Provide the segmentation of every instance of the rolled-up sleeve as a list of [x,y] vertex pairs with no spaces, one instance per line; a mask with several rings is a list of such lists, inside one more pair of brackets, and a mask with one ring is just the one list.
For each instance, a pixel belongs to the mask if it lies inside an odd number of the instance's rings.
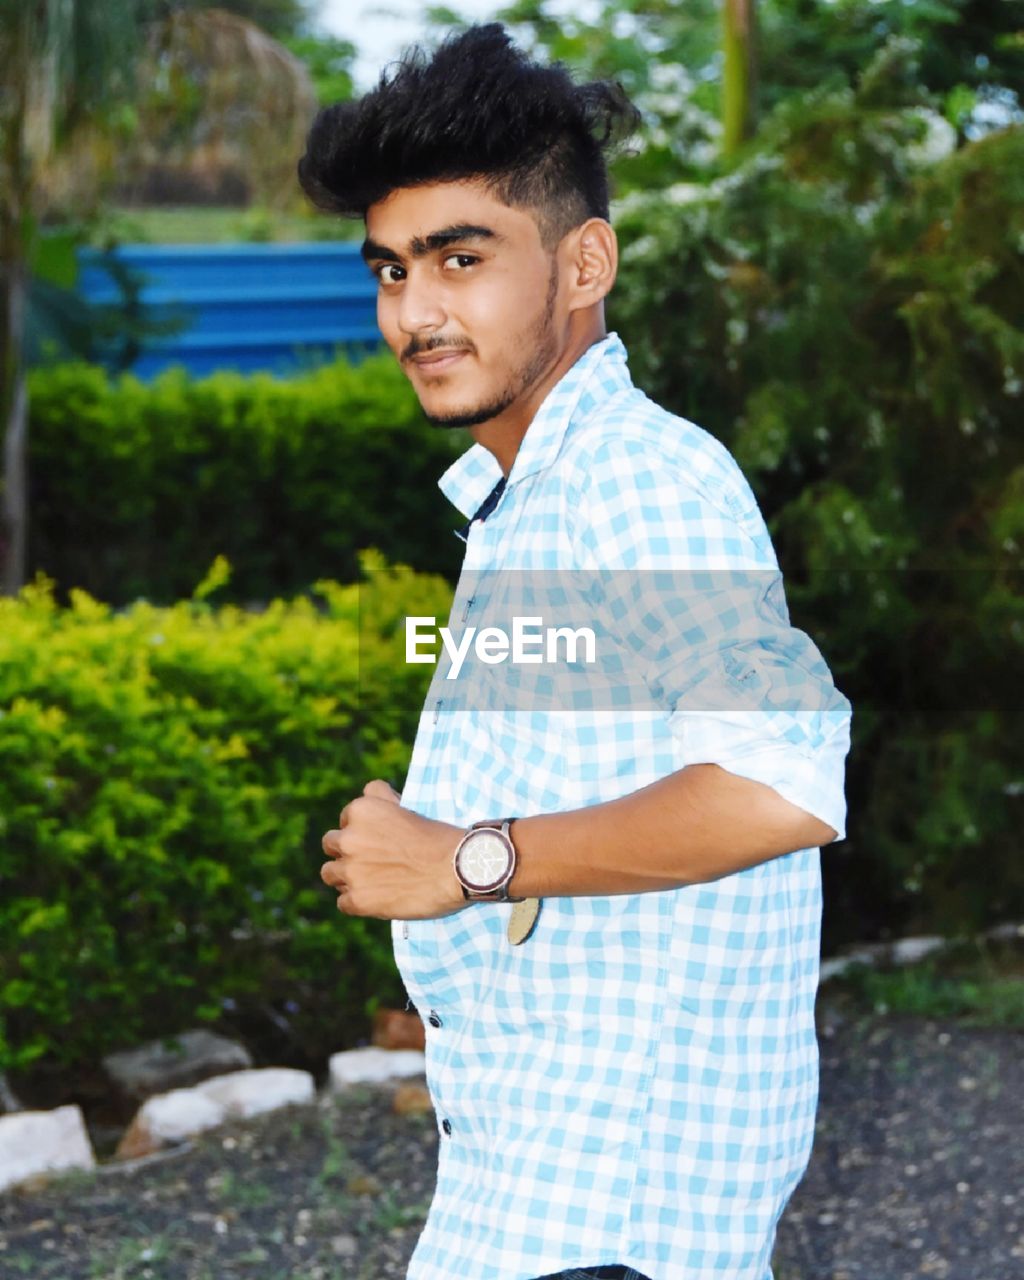
[[666,715],[685,765],[708,762],[771,787],[781,796],[831,826],[840,840],[846,835],[845,761],[850,745],[851,708],[810,636],[791,625],[777,561],[756,502],[737,466],[723,448],[715,456],[720,474],[689,476],[680,461],[647,440],[624,437],[604,442],[591,457],[572,525],[581,567],[592,573],[603,625],[614,637],[631,669]]

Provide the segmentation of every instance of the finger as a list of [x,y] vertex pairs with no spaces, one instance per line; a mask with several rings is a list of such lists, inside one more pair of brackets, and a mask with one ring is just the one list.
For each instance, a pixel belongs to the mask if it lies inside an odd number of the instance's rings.
[[346,886],[345,882],[342,878],[342,871],[336,862],[329,862],[322,865],[321,870],[321,878],[324,883],[341,892]]
[[337,858],[341,856],[343,851],[341,842],[342,832],[338,829],[334,829],[327,832],[322,839],[322,848],[325,855],[332,858]]
[[382,799],[397,804],[401,802],[401,795],[388,781],[381,779],[373,779],[365,785],[363,792],[365,796]]

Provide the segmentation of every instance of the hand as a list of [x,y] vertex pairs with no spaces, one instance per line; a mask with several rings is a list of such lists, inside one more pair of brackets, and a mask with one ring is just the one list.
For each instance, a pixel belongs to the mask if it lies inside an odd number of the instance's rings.
[[401,807],[401,797],[387,782],[377,779],[365,785],[362,796],[351,801],[340,813],[339,828],[325,833],[322,842],[323,851],[331,860],[321,868],[321,879],[339,892],[337,907],[346,914],[391,919],[435,918],[451,914],[467,905],[452,865],[454,849],[465,832],[457,826],[432,820]]

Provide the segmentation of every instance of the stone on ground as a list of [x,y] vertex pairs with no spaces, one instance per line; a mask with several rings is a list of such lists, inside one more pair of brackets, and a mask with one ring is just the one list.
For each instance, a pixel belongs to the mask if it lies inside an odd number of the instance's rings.
[[25,1111],[0,1117],[0,1191],[40,1174],[61,1170],[94,1168],[96,1161],[78,1105],[66,1105],[47,1111]]
[[196,1086],[195,1091],[221,1105],[229,1117],[245,1118],[294,1104],[309,1103],[315,1099],[315,1082],[311,1073],[290,1068],[263,1068],[236,1072],[216,1077]]
[[393,1112],[400,1115],[425,1114],[433,1112],[433,1104],[428,1090],[424,1085],[416,1083],[407,1083],[401,1085],[396,1089],[392,1105]]
[[228,1117],[223,1105],[194,1089],[179,1089],[149,1098],[139,1110],[119,1143],[116,1153],[119,1158],[134,1158],[150,1154],[170,1144],[181,1142],[190,1136],[223,1123]]
[[126,1050],[111,1054],[103,1059],[103,1064],[109,1076],[128,1097],[140,1101],[149,1097],[188,1087],[203,1080],[229,1072],[253,1067],[250,1055],[243,1045],[204,1029],[184,1031],[169,1040],[170,1048],[160,1039]]
[[390,1050],[410,1049],[423,1051],[425,1047],[425,1032],[423,1022],[418,1014],[396,1009],[385,1008],[376,1011],[373,1019],[372,1044],[377,1047]]
[[352,1084],[365,1083],[379,1083],[391,1079],[423,1074],[425,1070],[425,1054],[415,1050],[388,1050],[372,1047],[337,1052],[329,1059],[329,1079],[331,1089],[340,1089]]

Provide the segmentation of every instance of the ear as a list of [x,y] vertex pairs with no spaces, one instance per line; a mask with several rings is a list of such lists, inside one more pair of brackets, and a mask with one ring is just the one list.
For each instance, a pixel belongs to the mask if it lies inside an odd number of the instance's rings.
[[617,238],[611,225],[604,219],[592,218],[568,234],[560,246],[565,253],[563,278],[570,282],[569,311],[585,309],[601,302],[611,290],[617,274],[618,256]]

